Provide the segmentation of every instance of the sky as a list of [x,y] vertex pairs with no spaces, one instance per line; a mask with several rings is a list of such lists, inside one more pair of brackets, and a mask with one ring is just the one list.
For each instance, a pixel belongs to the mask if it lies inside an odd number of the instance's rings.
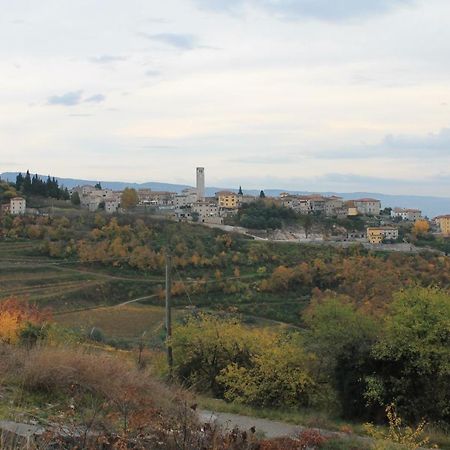
[[139,182],[154,181],[194,184],[195,166],[205,166],[207,186],[347,192],[358,191],[450,197],[450,7],[449,0],[164,0],[0,0],[0,172],[29,170],[62,177]]

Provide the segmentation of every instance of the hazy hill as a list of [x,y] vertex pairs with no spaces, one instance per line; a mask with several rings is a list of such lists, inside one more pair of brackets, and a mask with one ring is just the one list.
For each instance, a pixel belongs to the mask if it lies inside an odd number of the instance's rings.
[[[383,207],[389,206],[394,207],[417,208],[422,210],[424,214],[430,217],[445,214],[450,214],[450,198],[427,196],[403,195],[394,195],[366,192],[343,193],[333,192],[318,192],[327,195],[337,195],[347,199],[352,199],[366,197],[373,197],[381,200]],[[149,188],[156,191],[163,191],[180,192],[189,186],[185,185],[155,182],[138,183],[128,182],[106,181],[101,181],[102,186],[116,190],[121,190],[126,187],[130,187],[138,189],[143,188]],[[93,185],[100,180],[88,180],[56,177],[59,183],[70,189],[78,185],[90,184]],[[292,191],[280,189],[266,189],[265,194],[271,196],[277,196],[282,192],[287,192],[301,194],[307,194],[312,193],[307,191]],[[237,188],[208,187],[205,193],[209,196],[213,196],[216,191],[227,189],[237,192]],[[0,174],[0,178],[11,181],[15,181],[18,172],[6,172]],[[259,190],[246,190],[245,194],[259,195]],[[46,178],[43,174],[39,176]]]

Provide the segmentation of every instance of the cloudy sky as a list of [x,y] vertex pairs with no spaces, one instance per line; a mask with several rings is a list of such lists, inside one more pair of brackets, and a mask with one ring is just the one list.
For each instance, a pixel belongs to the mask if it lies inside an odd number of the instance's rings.
[[26,170],[65,177],[144,182],[155,181],[193,183],[194,169],[199,165],[207,167],[207,185],[234,187],[240,184],[248,188],[279,188],[419,194],[450,195],[450,1],[444,0],[0,0],[0,172]]

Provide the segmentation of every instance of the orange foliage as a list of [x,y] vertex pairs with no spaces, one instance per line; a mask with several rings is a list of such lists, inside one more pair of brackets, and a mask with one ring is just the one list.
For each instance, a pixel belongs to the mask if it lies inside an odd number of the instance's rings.
[[28,302],[22,301],[16,298],[10,298],[0,303],[0,342],[9,343],[16,343],[18,340],[21,332],[27,324],[41,324],[49,320],[50,316],[48,312],[41,312],[34,306],[29,304]]

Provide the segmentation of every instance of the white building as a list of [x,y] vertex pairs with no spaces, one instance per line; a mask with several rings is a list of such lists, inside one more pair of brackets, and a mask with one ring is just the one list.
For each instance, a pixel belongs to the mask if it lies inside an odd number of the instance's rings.
[[98,189],[93,186],[89,185],[85,185],[83,186],[78,186],[73,189],[73,192],[78,192],[80,199],[80,203],[81,207],[87,208],[91,211],[96,211],[101,203],[105,201],[108,198],[116,197],[118,193],[113,192],[111,189]]
[[401,208],[395,207],[391,212],[391,217],[394,218],[401,218],[402,220],[409,221],[415,221],[421,218],[422,216],[422,211],[417,209],[413,209]]
[[361,198],[363,199],[352,200],[354,206],[359,214],[369,216],[376,216],[380,215],[381,207],[381,203],[379,200],[370,198]]
[[105,207],[105,212],[109,214],[113,214],[113,213],[117,212],[118,209],[120,205],[120,201],[118,198],[112,197],[113,198],[109,198],[105,199],[104,203]]
[[203,219],[209,217],[218,217],[220,212],[218,204],[214,202],[208,201],[198,201],[193,204],[191,208],[192,212],[196,212],[202,220]]
[[10,202],[9,213],[13,215],[21,215],[25,214],[26,210],[26,201],[24,198],[20,197],[14,197],[10,199]]
[[172,206],[174,205],[176,193],[175,192],[159,191],[153,191],[150,189],[139,189],[137,192],[139,200],[139,205],[148,205],[161,207],[162,206]]
[[368,227],[367,230],[367,237],[368,241],[372,244],[380,244],[387,240],[388,241],[394,241],[398,239],[399,235],[399,229],[392,227]]
[[330,216],[334,216],[338,215],[342,208],[344,204],[343,198],[335,196],[330,196],[332,197],[325,197],[325,202],[324,209],[325,215]]
[[197,201],[198,193],[197,194],[197,189],[193,188],[187,188],[183,190],[181,194],[177,194],[174,199],[174,206],[177,208],[186,207],[190,206]]

